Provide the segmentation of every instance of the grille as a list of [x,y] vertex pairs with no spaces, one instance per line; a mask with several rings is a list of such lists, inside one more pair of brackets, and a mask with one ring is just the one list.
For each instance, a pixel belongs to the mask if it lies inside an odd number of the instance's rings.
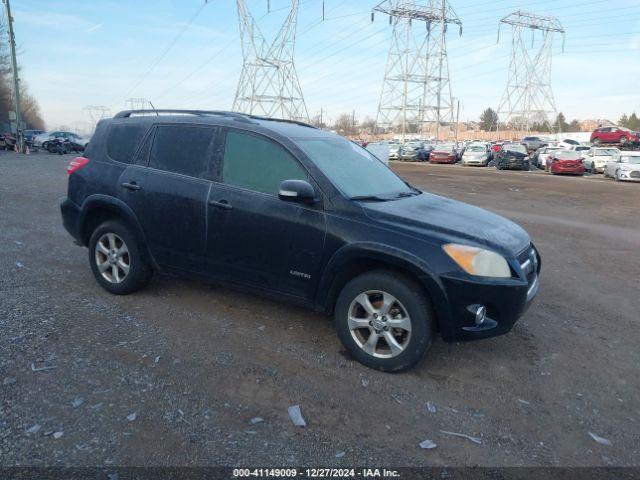
[[634,171],[630,172],[630,177],[633,178],[640,178],[640,171]]

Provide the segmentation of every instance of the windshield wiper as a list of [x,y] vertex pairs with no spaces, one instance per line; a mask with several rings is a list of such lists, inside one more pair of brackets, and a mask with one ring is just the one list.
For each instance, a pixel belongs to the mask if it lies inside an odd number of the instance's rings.
[[389,201],[392,199],[380,197],[375,195],[363,195],[361,196],[355,196],[350,198],[350,200],[355,201],[373,201],[384,202]]

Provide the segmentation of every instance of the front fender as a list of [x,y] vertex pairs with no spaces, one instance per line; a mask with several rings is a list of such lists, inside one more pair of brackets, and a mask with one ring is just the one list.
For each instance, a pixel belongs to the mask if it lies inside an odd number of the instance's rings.
[[367,260],[388,265],[393,268],[404,271],[417,279],[428,293],[435,312],[440,330],[444,337],[448,337],[452,326],[449,303],[444,286],[433,268],[423,259],[411,253],[382,244],[371,242],[359,242],[346,245],[337,250],[328,261],[318,287],[315,304],[322,310],[331,311],[339,293],[337,281],[341,272],[357,261]]

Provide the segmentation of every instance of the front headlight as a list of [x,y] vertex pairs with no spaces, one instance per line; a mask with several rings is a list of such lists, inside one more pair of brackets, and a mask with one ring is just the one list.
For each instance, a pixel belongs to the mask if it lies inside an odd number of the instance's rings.
[[510,278],[512,275],[508,264],[504,257],[492,251],[464,245],[454,244],[446,244],[442,248],[452,260],[466,272],[472,275],[485,277],[500,278]]

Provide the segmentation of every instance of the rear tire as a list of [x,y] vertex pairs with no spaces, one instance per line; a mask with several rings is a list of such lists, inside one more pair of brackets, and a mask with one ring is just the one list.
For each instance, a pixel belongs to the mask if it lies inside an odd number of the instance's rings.
[[601,144],[601,140],[597,137],[593,139],[592,143],[597,146]]
[[142,254],[143,250],[135,237],[124,223],[118,220],[109,220],[99,225],[92,233],[89,244],[89,261],[93,273],[99,285],[109,292],[116,295],[126,295],[138,291],[147,285],[152,278],[153,270]]
[[342,343],[354,359],[368,367],[387,372],[400,372],[410,369],[420,361],[431,344],[435,335],[435,316],[430,302],[420,285],[411,279],[390,271],[378,270],[365,273],[353,279],[342,289],[335,306],[335,322],[338,335]]

